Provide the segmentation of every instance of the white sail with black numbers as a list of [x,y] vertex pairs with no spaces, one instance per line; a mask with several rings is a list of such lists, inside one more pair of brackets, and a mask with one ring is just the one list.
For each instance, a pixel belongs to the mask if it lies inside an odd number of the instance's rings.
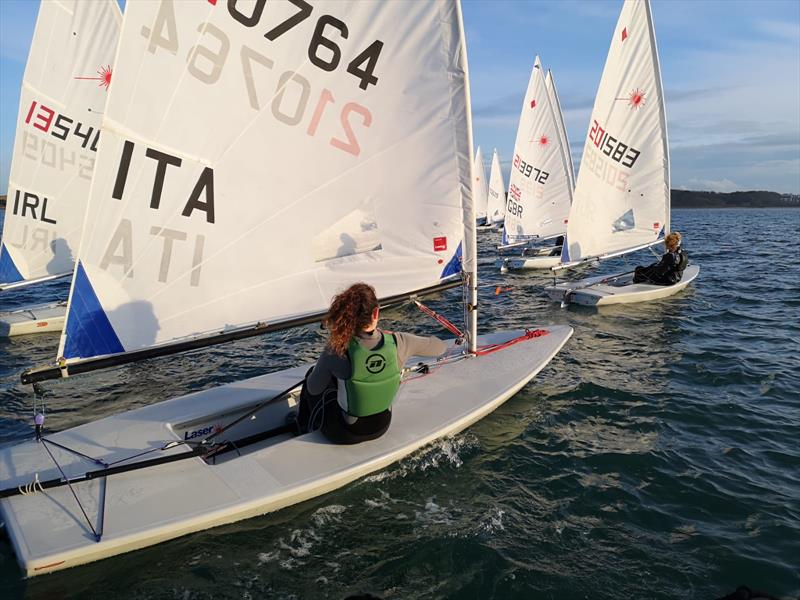
[[561,263],[567,265],[591,258],[622,254],[655,243],[669,227],[670,198],[668,146],[663,92],[650,5],[646,0],[626,0],[617,24],[590,119]]
[[505,217],[505,199],[506,197],[505,186],[499,158],[496,148],[493,153],[488,190],[487,223],[492,224],[498,224],[502,223]]
[[479,145],[476,152],[473,169],[473,192],[475,200],[475,205],[476,219],[482,223],[487,220],[489,193],[488,181],[486,177],[486,171],[482,153]]
[[552,107],[540,61],[537,55],[532,71],[522,108],[511,167],[503,242],[509,243],[554,237],[564,233],[572,196],[572,186],[563,153],[562,141],[559,132],[561,124]]
[[117,1],[42,0],[40,6],[21,89],[0,254],[0,288],[15,287],[70,274],[78,251],[100,136],[100,124],[114,68],[114,60],[122,17]]
[[382,299],[427,288],[461,272],[474,266],[474,214],[471,197],[471,147],[465,52],[457,3],[428,1],[401,3],[312,1],[161,0],[128,3],[114,79],[103,121],[103,144],[99,152],[87,216],[87,234],[80,249],[59,354],[69,364],[86,358],[162,346],[263,323],[279,323],[325,312],[333,295],[356,281],[369,281]]

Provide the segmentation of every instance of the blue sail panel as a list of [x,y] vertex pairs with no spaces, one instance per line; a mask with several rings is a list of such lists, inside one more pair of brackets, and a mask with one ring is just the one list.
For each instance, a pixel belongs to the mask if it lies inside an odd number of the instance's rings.
[[101,304],[81,263],[78,262],[67,321],[64,358],[86,358],[94,356],[124,352],[123,347]]
[[445,278],[450,276],[456,274],[460,273],[462,269],[461,263],[462,251],[462,243],[460,242],[457,248],[455,253],[451,259],[444,268],[441,275],[441,278]]
[[12,283],[24,280],[24,278],[16,266],[4,244],[0,245],[0,283]]
[[565,233],[564,239],[562,243],[562,247],[561,262],[566,263],[570,262],[569,249],[567,236]]

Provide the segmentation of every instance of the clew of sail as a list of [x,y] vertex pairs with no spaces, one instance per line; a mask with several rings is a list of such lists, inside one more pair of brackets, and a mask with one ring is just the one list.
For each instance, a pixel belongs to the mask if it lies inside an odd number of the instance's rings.
[[471,201],[471,148],[465,55],[457,3],[417,2],[390,11],[378,3],[313,2],[298,12],[296,4],[162,1],[128,3],[114,81],[103,121],[103,145],[98,156],[87,216],[87,234],[80,250],[59,354],[66,364],[97,356],[171,345],[256,324],[289,322],[325,311],[333,295],[354,281],[369,281],[382,299],[427,288],[474,266],[474,213]]
[[505,186],[498,152],[494,148],[491,167],[491,173],[489,182],[488,193],[487,222],[490,224],[497,224],[502,223],[505,217],[505,207],[506,197]]
[[541,239],[560,235],[564,232],[572,198],[572,187],[563,154],[562,140],[559,131],[562,126],[552,107],[540,61],[537,55],[532,71],[522,108],[512,163],[503,240],[505,245],[530,239]]
[[116,0],[98,0],[90,2],[43,0],[40,6],[22,85],[8,190],[8,198],[0,250],[0,288],[14,287],[71,274],[81,238],[84,217],[99,143],[101,119],[110,85],[122,16]]
[[487,182],[485,165],[480,146],[476,150],[473,169],[474,177],[473,191],[475,200],[476,219],[481,222],[488,221],[489,188]]
[[669,160],[664,100],[650,4],[645,0],[626,0],[616,27],[591,116],[583,153],[562,259],[565,266],[591,258],[618,255],[656,243],[662,233],[669,230]]

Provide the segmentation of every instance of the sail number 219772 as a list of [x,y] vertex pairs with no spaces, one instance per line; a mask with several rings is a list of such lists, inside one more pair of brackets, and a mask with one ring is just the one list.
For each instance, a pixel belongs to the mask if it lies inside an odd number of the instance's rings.
[[[356,102],[346,102],[339,106],[332,92],[327,87],[313,94],[311,82],[297,71],[280,69],[259,44],[258,49],[243,44],[238,50],[238,66],[249,106],[256,111],[261,111],[263,103],[268,102],[273,118],[288,126],[297,126],[306,121],[306,135],[316,136],[321,123],[334,127],[335,132],[329,140],[330,146],[356,156],[360,154],[361,149],[356,132],[357,128],[369,128],[372,122],[372,114],[368,108]],[[188,73],[202,83],[212,86],[218,82],[231,54],[231,40],[224,30],[210,21],[197,25],[198,36],[193,36],[192,41],[200,40],[189,49],[186,57]],[[303,0],[288,0],[297,10],[278,23],[268,23],[264,12],[266,0],[247,2],[240,0],[207,0],[219,10],[225,10],[238,27],[263,29],[264,46],[281,38],[313,14],[313,5]],[[333,15],[323,14],[318,17],[308,45],[307,56],[310,63],[322,71],[333,72],[341,67],[343,51],[350,34],[347,24]],[[151,53],[164,52],[178,56],[179,46],[174,4],[175,0],[162,0],[152,25],[142,27],[140,34],[148,40],[147,51]],[[346,64],[346,73],[354,78],[355,87],[366,91],[370,85],[378,85],[379,79],[375,72],[384,43],[375,39]],[[256,82],[266,76],[277,76],[274,90],[260,96]],[[331,123],[330,110],[339,108],[339,130]],[[308,118],[307,109],[313,95],[317,100]]]

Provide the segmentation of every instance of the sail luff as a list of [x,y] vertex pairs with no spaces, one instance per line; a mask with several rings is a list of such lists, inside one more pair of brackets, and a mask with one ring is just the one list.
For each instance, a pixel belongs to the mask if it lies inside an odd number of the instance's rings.
[[[468,334],[468,348],[471,353],[477,351],[478,286],[476,210],[474,192],[472,185],[474,181],[474,164],[471,159],[468,166],[469,172],[469,187],[462,190],[462,201],[464,216],[463,220],[466,258],[462,267],[468,276],[465,283],[467,287],[468,305],[464,307],[466,317]],[[474,144],[469,77],[468,56],[461,4],[461,0],[456,0],[457,19],[460,42],[460,50],[463,63],[465,107],[465,117],[467,128],[467,157],[472,157]]]
[[549,79],[553,96],[553,102],[555,111],[560,125],[559,127],[562,137],[562,147],[564,151],[569,177],[571,187],[574,192],[576,182],[575,178],[574,163],[572,157],[571,147],[558,92],[552,72],[548,70]]
[[644,0],[647,13],[648,28],[651,42],[652,58],[655,68],[656,76],[655,80],[661,104],[659,113],[661,122],[664,159],[665,179],[665,195],[666,213],[664,228],[664,236],[670,232],[671,222],[671,173],[667,123],[666,112],[666,104],[663,87],[663,83],[660,65],[654,22],[650,0]]

